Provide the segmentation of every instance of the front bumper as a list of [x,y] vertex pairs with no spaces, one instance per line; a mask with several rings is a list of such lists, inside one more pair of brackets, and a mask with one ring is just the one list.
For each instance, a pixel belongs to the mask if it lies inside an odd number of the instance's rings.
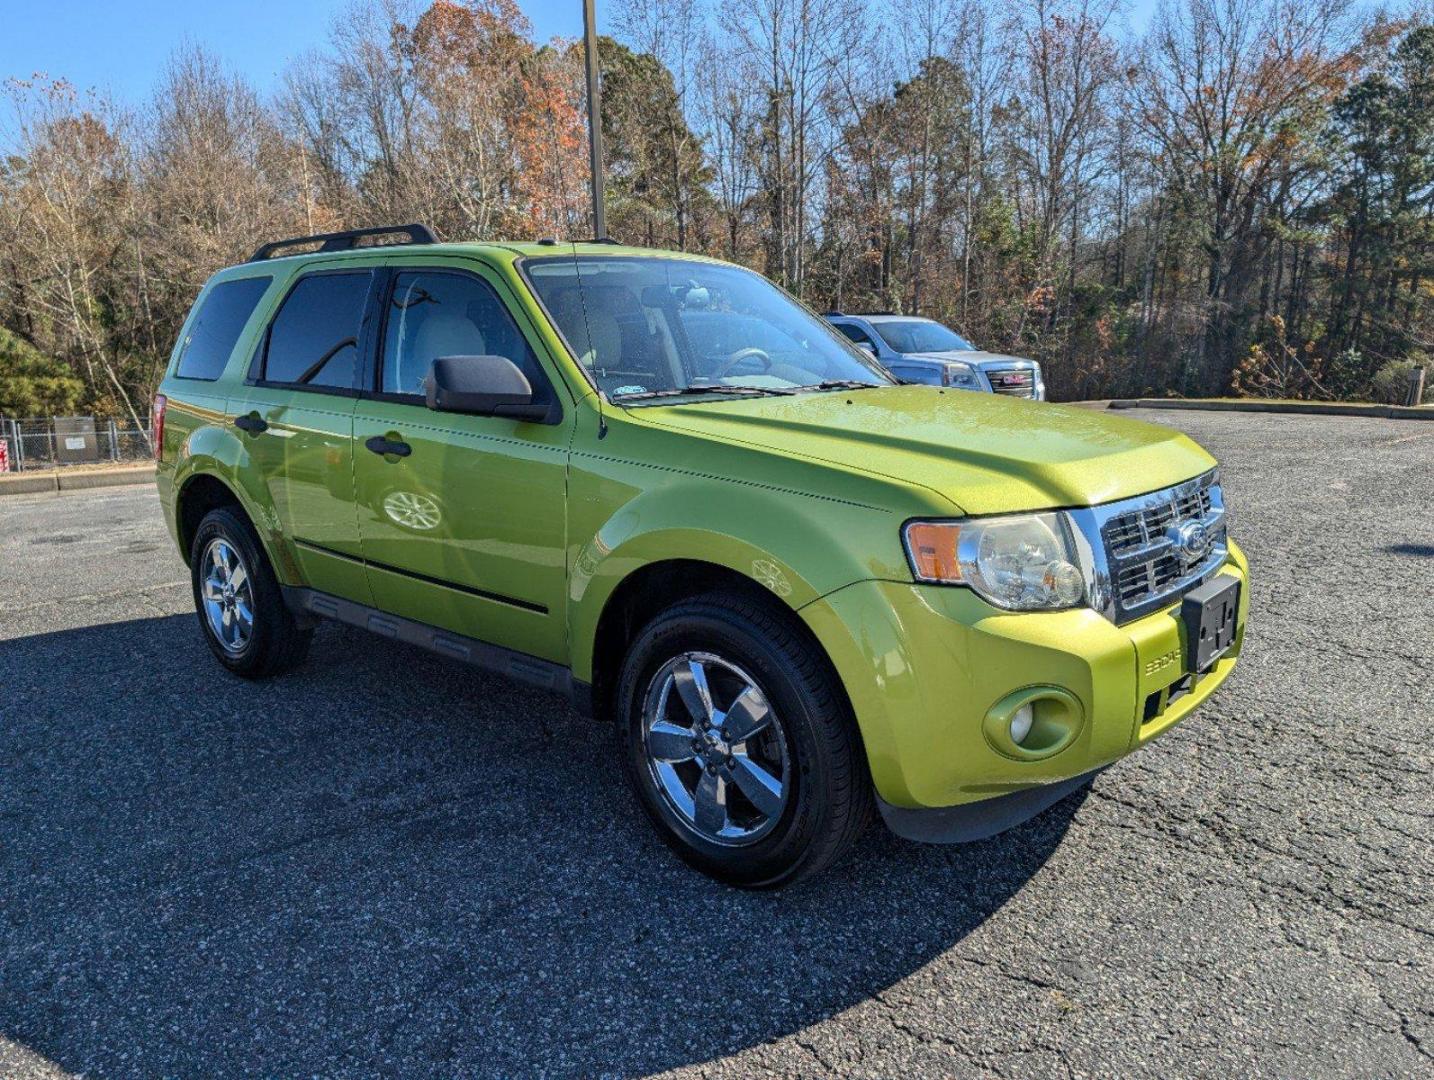
[[[850,697],[865,744],[877,794],[886,809],[905,811],[962,806],[1033,788],[1075,780],[1114,761],[1168,730],[1201,704],[1232,673],[1242,646],[1248,609],[1247,563],[1235,544],[1221,571],[1242,581],[1234,644],[1207,674],[1186,677],[1179,602],[1119,627],[1090,609],[1014,614],[993,608],[966,589],[871,580],[850,585],[802,608],[801,614],[827,650]],[[1049,754],[1018,759],[988,738],[987,712],[1026,688],[1055,688],[1079,703],[1072,734]],[[1040,802],[1033,796],[1008,804]]]

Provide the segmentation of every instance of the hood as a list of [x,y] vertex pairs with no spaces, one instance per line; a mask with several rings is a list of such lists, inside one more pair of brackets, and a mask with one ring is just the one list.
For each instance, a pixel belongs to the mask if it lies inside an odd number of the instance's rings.
[[635,417],[675,430],[833,463],[849,469],[919,485],[939,494],[965,514],[977,514],[1094,505],[1156,490],[1197,476],[1215,465],[1214,459],[1189,438],[1172,429],[1109,415],[1103,411],[1047,404],[1024,399],[909,385],[868,389],[646,407],[630,410]]

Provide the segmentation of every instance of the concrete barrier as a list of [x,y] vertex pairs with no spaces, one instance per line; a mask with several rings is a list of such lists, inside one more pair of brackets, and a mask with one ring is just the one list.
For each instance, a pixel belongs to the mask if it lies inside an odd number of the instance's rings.
[[79,468],[0,474],[0,495],[82,490],[103,487],[150,483],[154,481],[155,467],[151,464],[97,469]]
[[58,491],[58,482],[54,472],[38,472],[33,474],[15,473],[0,475],[0,495],[11,494],[23,494]]
[[1171,410],[1256,412],[1317,415],[1355,416],[1376,418],[1434,420],[1434,406],[1395,406],[1367,403],[1315,402],[1293,401],[1267,401],[1256,399],[1207,399],[1144,398],[1112,400],[1109,404],[1110,409],[1167,409]]

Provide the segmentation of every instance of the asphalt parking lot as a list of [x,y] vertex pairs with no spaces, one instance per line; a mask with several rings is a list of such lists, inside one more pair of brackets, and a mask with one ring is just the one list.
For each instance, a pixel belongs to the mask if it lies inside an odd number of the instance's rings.
[[650,832],[620,780],[607,728],[574,716],[563,702],[345,627],[324,627],[303,670],[256,685],[223,674],[199,639],[186,578],[149,487],[0,499],[0,1077],[260,1075],[681,1076],[1400,1077],[1434,1073],[1434,423],[1156,411],[1140,417],[1185,428],[1221,458],[1233,530],[1251,556],[1253,611],[1242,668],[1201,713],[1031,823],[983,844],[942,849],[905,843],[875,827],[836,871],[788,893],[755,896],[717,886],[683,868]]

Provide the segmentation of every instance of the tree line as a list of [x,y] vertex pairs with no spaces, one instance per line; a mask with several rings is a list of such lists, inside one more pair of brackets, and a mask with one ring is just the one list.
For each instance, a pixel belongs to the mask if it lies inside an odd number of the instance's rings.
[[[1408,369],[1434,352],[1434,20],[1427,9],[1392,13],[1344,0],[1163,0],[1143,32],[1130,32],[1120,0],[912,0],[618,0],[615,36],[600,39],[609,234],[624,242],[707,253],[752,266],[814,307],[929,314],[988,349],[1039,358],[1056,399],[1142,394],[1246,394],[1333,399],[1399,395]],[[0,412],[18,416],[84,410],[139,420],[194,293],[214,270],[243,259],[261,240],[375,224],[424,221],[448,239],[580,238],[591,234],[581,45],[567,40],[539,43],[513,0],[360,0],[336,22],[327,45],[292,61],[275,90],[263,95],[201,48],[175,52],[146,102],[125,104],[45,76],[6,82],[0,181]]]

